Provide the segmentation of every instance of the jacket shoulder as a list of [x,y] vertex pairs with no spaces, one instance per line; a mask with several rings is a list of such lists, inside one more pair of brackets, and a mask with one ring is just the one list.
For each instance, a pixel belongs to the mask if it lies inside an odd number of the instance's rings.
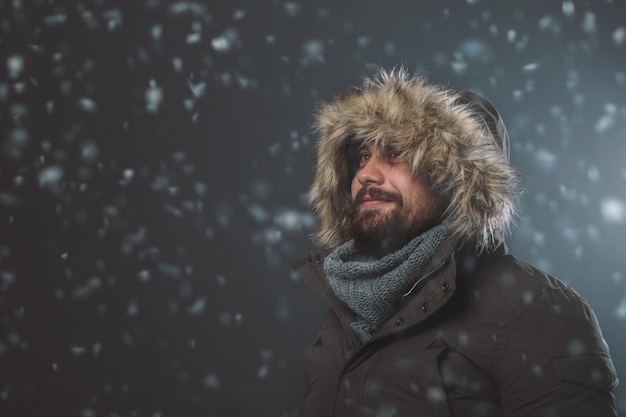
[[[498,304],[498,299],[503,305],[520,314],[530,305],[537,300],[550,293],[569,302],[586,304],[585,300],[570,286],[558,278],[515,256],[507,254],[493,260],[466,278],[468,284],[475,293],[490,293],[496,298],[489,300]],[[459,265],[463,269],[467,266]]]
[[501,269],[503,274],[511,273],[513,282],[509,289],[499,281],[500,289],[516,304],[519,314],[505,343],[505,347],[498,362],[500,391],[505,410],[511,410],[520,403],[528,404],[518,414],[525,416],[537,415],[541,412],[557,415],[581,416],[594,415],[615,415],[612,391],[618,382],[611,356],[593,309],[573,288],[551,275],[512,256]]

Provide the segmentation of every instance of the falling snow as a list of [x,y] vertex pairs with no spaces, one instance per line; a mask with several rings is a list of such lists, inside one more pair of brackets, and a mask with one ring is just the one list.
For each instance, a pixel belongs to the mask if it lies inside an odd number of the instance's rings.
[[602,214],[605,219],[610,222],[617,223],[623,223],[626,218],[626,204],[624,201],[613,198],[606,198],[601,202],[602,210]]
[[[91,416],[148,415],[158,417],[185,415],[300,415],[301,351],[314,340],[326,310],[303,286],[290,264],[310,252],[317,219],[307,195],[314,166],[315,137],[312,113],[316,102],[330,98],[378,67],[402,64],[441,83],[482,91],[503,113],[511,140],[511,159],[520,172],[525,191],[515,234],[507,241],[510,251],[569,282],[593,305],[622,375],[626,352],[621,335],[626,318],[626,238],[626,26],[616,17],[625,14],[623,1],[587,2],[561,0],[524,8],[501,8],[482,0],[407,5],[392,12],[381,3],[350,11],[337,2],[320,5],[295,1],[227,2],[145,0],[132,5],[108,0],[75,3],[4,1],[0,29],[4,54],[0,66],[0,223],[0,313],[4,329],[0,337],[0,359],[10,365],[0,379],[0,401],[17,415],[57,414]],[[44,409],[41,393],[63,400],[63,410]],[[626,386],[617,390],[618,408],[626,414]],[[425,394],[433,401],[444,401],[446,393],[433,387]],[[459,333],[458,342],[472,345],[472,334]],[[569,352],[582,352],[580,340],[566,345]],[[528,362],[529,370],[540,377],[546,369]],[[394,415],[394,407],[378,410],[378,415]]]

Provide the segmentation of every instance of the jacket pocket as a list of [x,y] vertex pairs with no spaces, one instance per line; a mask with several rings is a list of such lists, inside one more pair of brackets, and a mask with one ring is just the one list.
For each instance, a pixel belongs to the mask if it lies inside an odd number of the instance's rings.
[[448,417],[452,416],[449,403],[439,367],[439,363],[441,358],[448,349],[448,344],[441,338],[437,338],[426,348],[423,354],[421,362],[422,362],[420,379],[425,396],[431,412],[423,414],[435,417]]
[[303,356],[302,364],[304,376],[304,394],[302,410],[303,412],[303,417],[313,417],[329,415],[333,406],[338,377],[337,372],[332,366],[332,358],[326,347],[315,345],[305,349]]
[[327,404],[333,397],[339,378],[339,374],[346,361],[346,355],[350,354],[346,347],[347,342],[341,336],[340,327],[332,323],[330,324],[325,324],[314,344],[306,348],[303,353],[302,362],[302,366],[304,374],[305,390],[305,402],[310,398],[318,398],[322,397]]
[[438,338],[429,345],[425,352],[423,378],[429,388],[427,392],[429,402],[433,408],[433,416],[497,416],[502,415],[501,403],[498,391],[480,367],[464,355],[448,345],[444,338]]
[[477,365],[461,354],[453,349],[449,349],[445,353],[440,362],[440,369],[444,386],[447,391],[454,393],[456,397],[498,405],[500,404],[499,394],[497,390],[482,370]]
[[553,355],[552,360],[559,374],[560,379],[564,381],[580,384],[603,391],[607,391],[612,389],[618,385],[618,380],[615,368],[610,356],[604,352],[591,351],[574,354],[569,354]]

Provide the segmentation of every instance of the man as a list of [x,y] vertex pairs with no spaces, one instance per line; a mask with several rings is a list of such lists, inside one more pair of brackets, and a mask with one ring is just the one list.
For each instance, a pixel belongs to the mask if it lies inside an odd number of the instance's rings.
[[317,163],[310,196],[319,217],[318,243],[328,248],[294,264],[303,281],[331,307],[316,342],[304,354],[305,384],[304,417],[417,416],[603,417],[616,416],[613,391],[617,383],[614,366],[592,309],[574,290],[556,278],[507,253],[504,241],[514,220],[519,188],[516,172],[509,164],[508,136],[502,120],[492,104],[473,92],[429,84],[423,77],[410,77],[404,70],[381,73],[318,108],[316,126],[318,134]]

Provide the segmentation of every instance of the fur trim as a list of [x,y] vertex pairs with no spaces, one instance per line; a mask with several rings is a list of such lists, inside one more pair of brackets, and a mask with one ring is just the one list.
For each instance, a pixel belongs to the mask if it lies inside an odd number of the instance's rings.
[[515,204],[519,193],[517,173],[508,163],[508,138],[503,123],[504,137],[494,137],[484,114],[461,97],[463,91],[428,83],[425,77],[408,75],[404,69],[389,71],[381,70],[376,78],[366,78],[361,88],[354,88],[338,96],[335,100],[319,104],[314,128],[318,136],[316,169],[309,196],[319,219],[319,228],[315,235],[318,244],[325,246],[338,245],[348,240],[352,212],[350,186],[354,173],[348,158],[348,147],[355,142],[373,142],[379,145],[390,145],[401,152],[411,165],[414,173],[424,175],[439,194],[448,198],[450,202],[446,215],[451,219],[451,231],[463,242],[473,242],[479,250],[492,248],[502,243],[512,226],[516,212]]

